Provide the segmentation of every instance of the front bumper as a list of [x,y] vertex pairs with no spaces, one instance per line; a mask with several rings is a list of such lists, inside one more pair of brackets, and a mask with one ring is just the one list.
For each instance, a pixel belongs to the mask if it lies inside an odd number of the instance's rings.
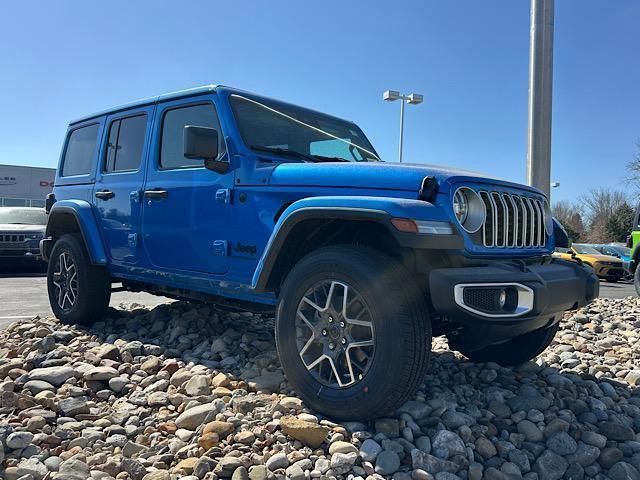
[[41,260],[40,250],[38,247],[30,248],[8,248],[0,247],[0,260],[10,261],[11,260],[21,260],[34,261]]
[[[552,325],[560,320],[562,312],[579,308],[588,304],[599,295],[599,280],[591,269],[571,262],[553,258],[539,263],[526,265],[522,263],[497,263],[481,266],[435,269],[430,273],[429,282],[431,302],[436,312],[444,316],[445,322],[450,323],[450,342],[463,344],[467,351],[477,350],[491,344],[500,343],[519,335]],[[461,305],[460,286],[482,286],[491,285],[511,285],[522,291],[522,298],[526,297],[529,302],[526,308],[510,314],[496,314],[478,311],[465,305]]]
[[622,264],[614,265],[607,265],[599,263],[594,264],[594,271],[597,276],[601,278],[611,278],[620,279],[625,275],[625,271]]

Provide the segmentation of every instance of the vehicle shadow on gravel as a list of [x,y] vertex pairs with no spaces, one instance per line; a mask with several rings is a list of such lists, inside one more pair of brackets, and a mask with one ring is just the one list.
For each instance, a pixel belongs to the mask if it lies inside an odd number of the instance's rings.
[[[89,327],[65,327],[50,319],[35,320],[10,334],[39,339],[28,351],[39,351],[29,359],[29,368],[73,366],[70,389],[60,385],[56,393],[58,416],[75,417],[77,422],[99,417],[106,436],[94,444],[93,468],[114,476],[124,470],[137,479],[157,468],[204,478],[211,469],[219,477],[228,477],[240,466],[251,471],[266,463],[265,480],[274,472],[300,479],[325,475],[338,477],[378,475],[404,480],[446,472],[462,478],[510,478],[547,479],[595,477],[605,474],[611,478],[634,478],[640,467],[640,380],[638,335],[640,302],[628,300],[599,300],[590,308],[566,320],[550,348],[538,360],[514,369],[492,364],[474,364],[447,348],[446,339],[434,339],[431,366],[419,391],[398,412],[373,422],[334,422],[306,409],[285,381],[276,353],[271,316],[228,312],[201,305],[175,301],[149,310],[133,305],[111,310],[108,318]],[[86,443],[68,431],[52,451],[61,457]],[[284,419],[295,415],[298,427],[285,430]],[[4,347],[17,347],[10,336]],[[29,408],[20,413],[22,419],[30,417]],[[58,421],[47,414],[47,423]]]

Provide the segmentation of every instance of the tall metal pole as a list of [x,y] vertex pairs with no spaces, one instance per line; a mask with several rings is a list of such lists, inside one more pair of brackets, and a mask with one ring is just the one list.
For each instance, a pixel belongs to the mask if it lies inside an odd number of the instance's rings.
[[404,113],[405,99],[401,97],[400,118],[400,123],[399,146],[399,160],[400,164],[402,162],[403,148],[403,131],[404,117]]
[[552,87],[553,73],[554,8],[554,0],[531,0],[530,51],[529,76],[528,137],[527,168],[527,184],[536,187],[550,195],[551,164]]

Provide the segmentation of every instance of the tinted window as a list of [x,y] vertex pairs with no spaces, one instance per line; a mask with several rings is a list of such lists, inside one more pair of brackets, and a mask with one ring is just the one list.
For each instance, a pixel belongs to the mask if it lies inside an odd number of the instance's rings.
[[99,128],[98,124],[89,125],[72,131],[69,136],[63,162],[62,172],[62,176],[67,176],[88,174],[92,170],[92,166]]
[[204,104],[172,109],[166,112],[163,119],[160,159],[160,166],[165,169],[180,168],[196,166],[202,166],[203,164],[201,160],[185,158],[183,154],[183,135],[184,127],[188,125],[207,127],[216,129],[219,133],[219,151],[221,155],[224,151],[224,145],[215,109],[212,104]]
[[249,147],[257,150],[272,149],[290,150],[306,154],[352,161],[380,161],[361,129],[353,123],[310,110],[269,100],[232,95],[230,101],[244,143]]
[[142,156],[146,131],[147,118],[145,114],[113,121],[110,127],[105,167],[105,172],[130,171],[134,171],[139,168]]
[[[343,141],[335,139],[331,139],[327,140],[321,140],[309,143],[310,154],[330,158],[335,157],[345,159],[353,159],[357,161],[362,161],[363,158],[358,149]],[[346,138],[346,142],[351,142],[351,138]]]

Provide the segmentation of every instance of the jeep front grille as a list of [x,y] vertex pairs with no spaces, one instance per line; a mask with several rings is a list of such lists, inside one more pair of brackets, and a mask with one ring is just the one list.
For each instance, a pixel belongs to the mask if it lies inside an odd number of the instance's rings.
[[0,243],[13,243],[24,242],[25,240],[25,235],[21,234],[0,234]]
[[512,194],[493,191],[480,191],[478,192],[486,207],[486,220],[481,230],[482,242],[485,247],[512,248],[535,248],[544,247],[546,243],[545,222],[545,211],[543,203],[540,199]]

